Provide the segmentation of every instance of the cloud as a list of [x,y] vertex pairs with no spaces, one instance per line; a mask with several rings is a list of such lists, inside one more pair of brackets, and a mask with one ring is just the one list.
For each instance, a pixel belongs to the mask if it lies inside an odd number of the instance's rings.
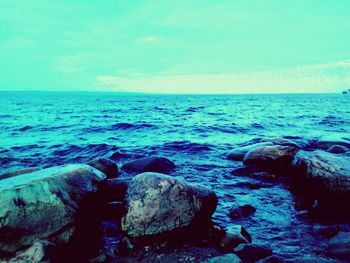
[[292,93],[321,92],[337,92],[349,86],[350,80],[350,60],[346,60],[327,63],[309,65],[276,70],[266,70],[250,72],[238,73],[196,74],[162,74],[156,75],[144,74],[140,74],[113,76],[109,75],[96,77],[95,87],[100,90],[165,93],[217,93],[221,94],[230,93]]
[[87,67],[86,66],[86,60],[90,57],[86,54],[75,54],[77,55],[73,55],[64,57],[58,59],[53,63],[52,68],[55,71],[65,73],[75,73],[84,71]]

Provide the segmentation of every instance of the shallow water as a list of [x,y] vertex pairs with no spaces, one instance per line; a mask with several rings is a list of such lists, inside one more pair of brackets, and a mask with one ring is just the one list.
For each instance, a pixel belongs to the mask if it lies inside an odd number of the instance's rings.
[[[119,164],[138,156],[161,155],[169,158],[176,163],[177,168],[173,175],[184,177],[187,181],[213,188],[219,196],[219,205],[214,217],[215,221],[226,226],[237,223],[244,225],[252,236],[254,243],[268,245],[273,248],[274,254],[293,262],[318,262],[322,260],[332,261],[321,254],[327,241],[314,234],[313,227],[320,224],[313,221],[295,209],[295,199],[282,182],[271,184],[263,184],[245,176],[232,175],[231,171],[243,165],[239,162],[228,161],[225,155],[230,149],[253,138],[266,137],[285,137],[295,139],[302,143],[304,140],[325,137],[341,137],[350,141],[350,96],[338,94],[328,95],[315,94],[311,95],[122,95],[106,93],[39,93],[1,92],[0,97],[0,166],[2,172],[33,166],[41,166],[45,167],[74,162],[85,162],[98,157],[109,157],[116,152],[115,159]],[[227,216],[229,208],[235,203],[244,204],[251,204],[258,210],[251,218],[240,221],[234,221]],[[336,222],[344,229],[349,229],[348,223]]]

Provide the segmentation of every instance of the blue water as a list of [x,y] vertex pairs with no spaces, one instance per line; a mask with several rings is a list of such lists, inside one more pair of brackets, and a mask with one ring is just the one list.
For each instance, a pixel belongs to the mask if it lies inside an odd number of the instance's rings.
[[[137,95],[105,93],[54,93],[0,92],[0,161],[1,173],[26,167],[39,166],[46,167],[60,164],[76,162],[85,162],[98,157],[108,157],[117,152],[114,157],[119,164],[136,157],[151,155],[160,155],[170,158],[178,165],[174,175],[185,177],[187,181],[213,188],[219,196],[219,205],[213,219],[224,226],[237,223],[244,225],[252,235],[255,243],[272,246],[275,254],[293,262],[309,260],[330,260],[321,255],[327,241],[313,234],[312,227],[319,224],[304,216],[300,216],[301,212],[296,210],[294,198],[282,183],[259,187],[255,189],[246,186],[254,183],[254,179],[232,175],[230,171],[243,165],[239,162],[228,161],[225,155],[232,148],[251,139],[263,137],[282,137],[295,139],[300,142],[325,137],[350,139],[350,96],[339,94],[289,95]],[[234,203],[254,205],[258,210],[251,218],[237,222],[227,216],[228,210]]]

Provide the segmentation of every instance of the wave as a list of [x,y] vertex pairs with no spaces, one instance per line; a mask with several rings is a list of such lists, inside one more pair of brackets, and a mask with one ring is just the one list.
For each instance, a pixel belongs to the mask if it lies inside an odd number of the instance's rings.
[[159,151],[179,151],[187,153],[199,153],[214,150],[214,146],[210,144],[204,143],[196,143],[189,141],[173,141],[171,142],[167,142],[161,145],[148,147],[150,150]]

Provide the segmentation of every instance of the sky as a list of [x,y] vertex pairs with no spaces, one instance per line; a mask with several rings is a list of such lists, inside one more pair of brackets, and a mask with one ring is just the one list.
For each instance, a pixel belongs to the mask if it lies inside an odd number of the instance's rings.
[[102,91],[146,92],[159,93],[293,93],[316,92],[339,92],[350,87],[350,1],[346,0],[228,0],[178,0],[174,1],[162,0],[143,1],[87,0],[0,0],[0,90]]

